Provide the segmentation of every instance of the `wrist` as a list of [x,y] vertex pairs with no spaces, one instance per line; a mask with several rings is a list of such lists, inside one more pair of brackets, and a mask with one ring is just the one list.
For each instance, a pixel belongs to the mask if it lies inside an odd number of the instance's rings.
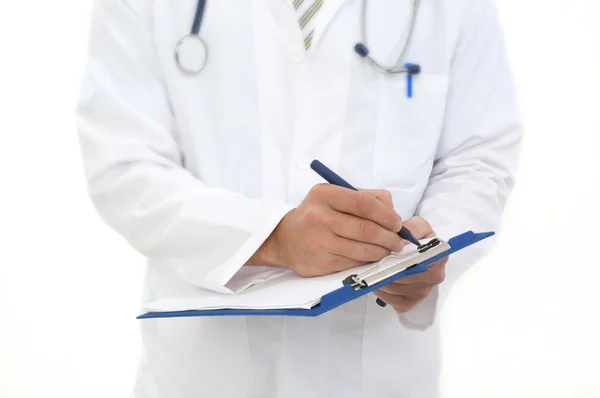
[[256,252],[245,265],[256,266],[260,265],[265,266],[280,266],[277,253],[277,248],[271,236],[260,246],[260,247]]
[[275,229],[267,239],[263,243],[255,253],[248,261],[245,265],[248,266],[267,266],[284,268],[288,268],[283,260],[283,256],[281,254],[281,247],[278,236],[279,236],[280,224]]

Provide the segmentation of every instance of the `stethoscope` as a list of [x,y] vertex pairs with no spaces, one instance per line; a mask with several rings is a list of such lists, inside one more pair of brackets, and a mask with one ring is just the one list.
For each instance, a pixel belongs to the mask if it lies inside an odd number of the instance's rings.
[[[182,72],[188,75],[198,75],[205,67],[208,57],[208,52],[206,44],[199,35],[201,25],[204,14],[206,4],[206,0],[198,0],[197,6],[191,33],[180,40],[177,44],[175,51],[175,59],[177,64]],[[418,75],[421,71],[421,67],[417,64],[407,63],[403,64],[402,62],[410,46],[413,36],[420,4],[420,0],[413,0],[413,10],[410,25],[409,32],[402,51],[396,63],[392,66],[386,66],[379,62],[371,55],[366,42],[366,38],[367,0],[363,0],[363,4],[361,24],[362,41],[355,45],[354,50],[357,54],[363,58],[367,58],[377,71],[386,74],[393,74],[406,73],[408,77],[408,96],[412,98],[412,75]]]
[[177,43],[175,51],[175,60],[181,71],[189,75],[198,75],[204,68],[206,64],[208,56],[208,52],[206,44],[199,34],[206,4],[206,0],[198,0],[194,21],[192,26],[191,33],[184,37]]

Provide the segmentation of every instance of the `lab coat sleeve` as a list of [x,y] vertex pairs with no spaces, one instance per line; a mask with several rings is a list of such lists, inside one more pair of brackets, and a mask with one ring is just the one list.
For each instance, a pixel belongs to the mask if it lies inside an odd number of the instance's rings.
[[[477,232],[498,231],[505,203],[513,188],[518,160],[522,131],[513,90],[513,83],[505,50],[503,36],[492,0],[472,0],[466,9],[457,45],[452,59],[451,74],[444,127],[437,149],[436,158],[429,182],[416,213],[431,223],[437,235],[446,239],[469,230]],[[414,309],[398,316],[406,325],[421,328],[429,326],[434,320],[455,281],[480,258],[489,252],[493,243],[493,239],[478,244],[451,256],[446,268],[446,280],[434,290],[431,296],[417,305]]]
[[252,199],[237,193],[209,186],[184,169],[176,137],[176,127],[159,61],[154,47],[152,13],[152,2],[148,0],[98,0],[94,6],[89,46],[89,58],[76,112],[78,129],[89,193],[95,207],[104,221],[125,238],[139,252],[176,268],[176,272],[187,282],[204,288],[227,293],[224,286],[258,249],[292,206],[279,200],[266,198]]

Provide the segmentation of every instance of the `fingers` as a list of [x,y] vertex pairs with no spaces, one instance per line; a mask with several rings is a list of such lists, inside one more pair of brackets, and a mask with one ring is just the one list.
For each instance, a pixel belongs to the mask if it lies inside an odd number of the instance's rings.
[[395,232],[400,231],[402,224],[402,220],[398,214],[390,207],[369,193],[353,191],[345,188],[325,184],[313,187],[311,193],[317,197],[323,198],[328,204],[332,208],[337,211],[349,214],[372,221],[389,230]]
[[391,284],[379,289],[389,295],[406,297],[410,299],[419,301],[424,299],[428,297],[433,289],[437,285],[426,285],[422,284],[408,285],[399,285]]
[[406,296],[396,295],[389,294],[381,290],[375,291],[375,295],[385,302],[387,304],[392,306],[396,312],[401,313],[407,312],[415,307],[423,299],[417,299],[410,297]]
[[418,239],[431,238],[436,237],[431,225],[423,218],[419,216],[414,217],[409,219],[404,222],[404,226]]
[[329,251],[332,254],[341,256],[364,263],[374,262],[379,261],[391,253],[390,251],[382,247],[376,245],[338,237],[333,243]]
[[[262,251],[267,254],[255,261],[273,263],[292,270],[302,276],[320,276],[381,260],[392,252],[400,252],[405,242],[396,234],[402,228],[402,218],[394,211],[391,194],[383,190],[373,190],[357,191],[328,184],[316,185],[299,206],[284,217],[269,238],[269,250]],[[423,218],[416,217],[407,224],[415,235],[421,238],[434,234],[431,227]],[[401,282],[407,285],[425,282],[432,283],[443,280],[443,266],[441,271],[431,272],[426,275],[402,278]]]
[[382,202],[387,206],[391,208],[394,208],[392,197],[391,193],[390,192],[386,190],[374,189],[361,189],[358,191],[366,193],[374,197]]
[[408,276],[399,279],[390,285],[408,285],[419,284],[434,285],[441,284],[445,279],[445,266],[449,258],[447,257],[429,266],[427,271],[423,273]]
[[448,260],[447,257],[430,266],[426,272],[402,278],[394,282],[383,287],[375,292],[375,295],[394,308],[395,311],[400,313],[408,311],[415,307],[421,301],[430,296],[434,288],[445,280],[445,266]]
[[328,227],[337,235],[341,237],[360,242],[368,243],[382,247],[386,249],[390,252],[400,252],[404,246],[403,240],[395,233],[370,220],[362,219],[353,215],[335,212],[328,222]]
[[329,273],[333,273],[342,271],[346,270],[363,265],[364,265],[365,261],[361,261],[354,259],[349,258],[341,255],[332,254],[328,262],[327,266]]
[[375,295],[381,299],[386,303],[392,306],[396,311],[400,313],[408,311],[415,307],[418,303],[430,296],[433,290],[443,280],[435,279],[433,280],[437,283],[430,283],[426,278],[425,282],[410,284],[390,283],[392,284],[387,285],[375,292]]

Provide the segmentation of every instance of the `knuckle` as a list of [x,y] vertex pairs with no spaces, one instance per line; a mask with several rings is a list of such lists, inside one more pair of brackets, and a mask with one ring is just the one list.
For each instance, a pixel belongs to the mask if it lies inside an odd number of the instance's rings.
[[326,194],[327,188],[326,184],[317,184],[312,187],[309,192],[308,196],[311,197],[321,198]]
[[303,214],[301,220],[304,226],[310,227],[314,227],[320,225],[322,221],[322,218],[321,211],[316,208],[310,208],[305,210]]
[[422,225],[429,226],[429,222],[421,216],[415,216],[414,218],[415,222],[420,224]]
[[421,234],[424,237],[429,237],[433,232],[432,226],[430,224],[427,220],[420,216],[416,216],[415,219]]
[[382,192],[381,194],[384,200],[385,199],[387,201],[392,202],[393,198],[391,192],[387,190],[382,190]]
[[371,208],[371,201],[373,198],[369,195],[365,193],[361,193],[357,196],[356,203],[356,207],[360,214],[367,214],[370,212]]
[[367,220],[360,220],[358,228],[359,236],[364,239],[371,239],[373,238],[375,233],[375,229],[374,224]]

